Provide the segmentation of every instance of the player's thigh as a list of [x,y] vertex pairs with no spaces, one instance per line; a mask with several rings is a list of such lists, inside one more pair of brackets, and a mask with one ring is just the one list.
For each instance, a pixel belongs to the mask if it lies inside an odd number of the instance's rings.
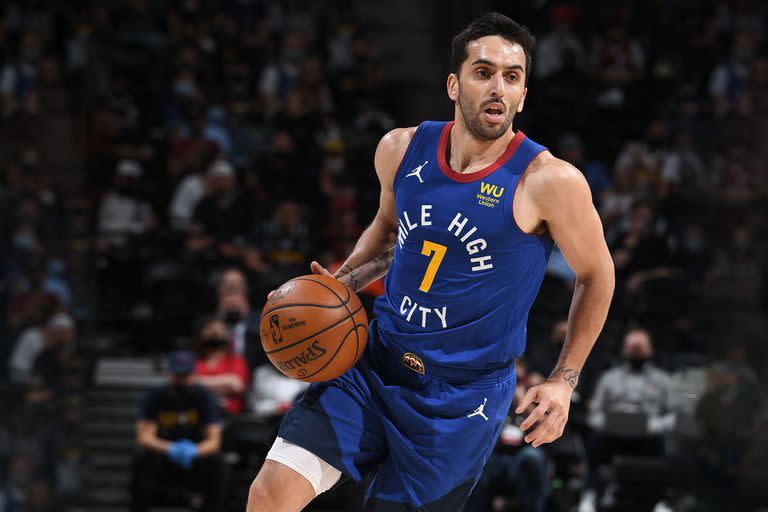
[[295,470],[279,462],[267,459],[250,487],[246,512],[299,512],[315,498],[315,490],[309,481]]
[[280,427],[278,436],[288,442],[301,447],[316,455],[357,482],[381,463],[387,452],[386,437],[381,420],[383,413],[379,411],[369,389],[367,379],[356,366],[345,374],[332,381],[313,385],[285,416]]

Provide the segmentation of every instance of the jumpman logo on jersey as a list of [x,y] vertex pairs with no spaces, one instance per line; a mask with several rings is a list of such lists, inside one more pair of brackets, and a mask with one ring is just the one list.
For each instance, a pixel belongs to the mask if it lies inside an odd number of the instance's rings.
[[420,173],[425,165],[426,166],[428,162],[428,160],[424,162],[424,163],[417,167],[411,172],[406,175],[406,177],[412,176],[416,176],[419,180],[420,183],[423,183],[423,179],[420,175]]
[[484,414],[484,408],[487,403],[487,398],[484,398],[484,402],[473,412],[472,413],[467,415],[468,419],[469,418],[476,416],[480,416],[486,420],[484,421],[488,421],[489,418]]

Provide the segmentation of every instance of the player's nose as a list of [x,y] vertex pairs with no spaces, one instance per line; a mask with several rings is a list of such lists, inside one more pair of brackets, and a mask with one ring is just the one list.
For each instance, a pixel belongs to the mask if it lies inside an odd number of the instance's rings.
[[489,82],[491,96],[498,98],[504,97],[505,92],[505,83],[504,78],[502,73],[496,73]]

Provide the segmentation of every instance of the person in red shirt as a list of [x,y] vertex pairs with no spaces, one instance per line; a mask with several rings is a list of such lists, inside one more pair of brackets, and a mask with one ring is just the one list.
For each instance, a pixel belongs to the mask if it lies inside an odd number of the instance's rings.
[[247,389],[249,372],[246,360],[241,356],[235,353],[227,335],[227,329],[224,322],[214,317],[203,322],[198,339],[198,359],[196,365],[196,373],[201,384],[209,389],[216,395],[223,410],[230,414],[239,414],[243,411],[245,390]]

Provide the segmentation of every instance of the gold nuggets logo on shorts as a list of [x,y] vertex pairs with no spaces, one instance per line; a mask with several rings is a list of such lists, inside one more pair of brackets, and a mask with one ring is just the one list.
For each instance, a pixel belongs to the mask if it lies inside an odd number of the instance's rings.
[[423,374],[425,373],[425,367],[423,362],[420,357],[413,353],[408,352],[403,355],[402,360],[403,365],[412,370],[418,373]]

